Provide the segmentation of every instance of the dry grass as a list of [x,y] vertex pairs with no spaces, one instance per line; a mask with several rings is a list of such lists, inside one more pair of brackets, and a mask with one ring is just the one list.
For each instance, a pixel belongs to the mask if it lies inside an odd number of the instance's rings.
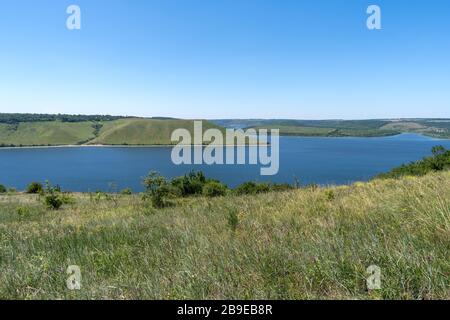
[[[75,203],[55,212],[46,210],[37,197],[25,195],[0,197],[0,298],[41,299],[321,299],[450,299],[450,172],[417,178],[405,178],[401,180],[380,180],[343,187],[304,189],[289,192],[239,197],[230,196],[216,199],[196,198],[180,200],[175,207],[157,210],[151,208],[137,196],[115,196],[117,203],[109,199],[96,200],[88,195],[74,195]],[[368,292],[366,288],[366,267],[377,264],[382,270],[382,290]],[[82,273],[82,290],[72,292],[66,288],[66,269],[68,265],[79,265]],[[232,223],[231,217],[237,217],[237,224]]]

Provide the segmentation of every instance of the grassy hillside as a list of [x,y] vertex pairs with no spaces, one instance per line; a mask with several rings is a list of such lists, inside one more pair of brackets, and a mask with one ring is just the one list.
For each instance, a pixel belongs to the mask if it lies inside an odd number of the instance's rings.
[[267,125],[265,126],[258,126],[254,128],[259,129],[276,129],[280,130],[280,135],[289,136],[311,136],[334,137],[369,137],[386,136],[395,135],[401,133],[400,131],[389,130],[365,129],[341,129],[322,127],[291,126],[277,125]]
[[367,137],[383,136],[394,135],[402,133],[416,133],[439,138],[450,138],[450,119],[422,119],[370,120],[291,120],[287,119],[257,120],[243,120],[235,119],[233,120],[215,120],[214,122],[224,127],[228,127],[247,128],[245,127],[260,128],[279,129],[282,135],[313,136],[326,136],[339,137],[344,136]]
[[[192,133],[194,121],[165,118],[136,118],[99,115],[88,116],[84,115],[0,114],[0,146],[41,146],[98,144],[109,145],[162,145],[173,144],[170,140],[171,133],[177,128],[186,128]],[[343,136],[368,137],[393,135],[405,132],[417,133],[440,138],[450,138],[450,119],[415,119],[393,120],[240,120],[229,120],[203,121],[204,129],[230,127],[238,128],[279,129],[282,135],[305,136],[324,136],[339,137]]]
[[22,145],[26,146],[37,145],[63,145],[78,144],[84,141],[94,138],[94,130],[92,122],[80,122],[72,123],[56,121],[46,121],[44,122],[23,122],[16,124],[8,124],[0,123],[0,144],[18,146]]
[[[80,122],[46,121],[22,122],[9,124],[5,123],[0,123],[0,145],[5,146],[41,146],[94,144],[115,145],[157,145],[170,144],[171,133],[176,129],[181,128],[185,128],[193,132],[193,120],[155,119],[128,118],[108,121],[78,121]],[[214,128],[221,128],[207,121],[203,121],[203,129]]]
[[[450,172],[440,172],[418,178],[386,179],[340,187],[320,188],[315,187],[260,195],[211,198],[198,197],[178,199],[173,207],[154,209],[138,195],[101,195],[75,194],[70,196],[72,200],[58,211],[48,210],[36,195],[0,195],[0,298],[75,299],[171,299],[175,298],[188,299],[313,299],[317,298],[402,299],[450,299]],[[82,275],[81,291],[70,291],[65,287],[67,265],[79,265]],[[381,268],[382,290],[366,291],[366,267],[375,264]]]
[[[126,144],[133,145],[163,145],[174,144],[171,141],[171,135],[173,131],[179,128],[184,128],[189,130],[193,136],[194,121],[190,120],[175,120],[143,119],[123,119],[114,121],[105,122],[99,132],[98,137],[90,141],[89,144],[120,145]],[[205,130],[211,128],[221,128],[207,121],[203,121],[203,128]]]

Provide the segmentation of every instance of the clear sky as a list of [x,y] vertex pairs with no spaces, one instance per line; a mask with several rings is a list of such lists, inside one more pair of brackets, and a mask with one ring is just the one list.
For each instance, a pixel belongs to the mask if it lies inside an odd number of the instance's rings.
[[[168,116],[184,118],[247,118],[348,119],[402,117],[450,117],[450,1],[444,0],[135,0],[1,0],[0,5],[0,112],[69,113],[150,116]],[[367,7],[372,4],[380,5],[382,12],[382,30],[371,31],[366,28]],[[66,28],[67,8],[71,3],[81,7],[81,30],[70,31]]]

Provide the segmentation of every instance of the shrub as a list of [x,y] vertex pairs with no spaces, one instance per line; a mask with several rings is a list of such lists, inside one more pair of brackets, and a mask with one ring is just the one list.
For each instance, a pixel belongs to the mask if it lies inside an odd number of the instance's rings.
[[152,204],[155,208],[162,208],[167,206],[171,204],[169,198],[178,192],[175,188],[168,183],[165,178],[160,175],[156,172],[152,171],[144,180],[144,185],[146,188],[147,195],[150,197]]
[[45,196],[44,199],[44,203],[49,209],[56,210],[60,209],[60,207],[64,204],[73,203],[75,202],[73,198],[67,195],[61,194],[61,188],[57,185],[53,187],[48,180],[47,182],[46,180],[46,187],[44,192]]
[[120,193],[123,195],[132,195],[132,190],[129,188],[125,188],[127,189],[123,189]]
[[333,191],[334,190],[329,189],[331,190],[325,190],[325,196],[326,200],[331,201],[335,199],[335,195]]
[[197,195],[202,194],[203,188],[206,183],[211,180],[207,180],[203,172],[200,171],[198,172],[191,171],[191,172],[183,177],[176,178],[171,181],[171,185],[179,190],[181,196],[185,197],[191,195]]
[[256,193],[256,183],[252,182],[245,182],[237,187],[234,191],[237,195],[245,195],[252,194]]
[[97,191],[93,193],[89,193],[89,197],[91,202],[95,202],[97,203],[101,201],[101,199],[105,197],[105,193],[104,193],[100,191]]
[[251,195],[268,192],[270,191],[270,185],[267,183],[265,183],[245,182],[239,186],[235,189],[235,193],[238,195]]
[[0,194],[8,192],[7,191],[7,190],[5,186],[0,184]]
[[432,152],[433,156],[424,158],[422,160],[408,164],[405,164],[390,171],[390,172],[379,175],[378,178],[397,178],[409,175],[410,176],[421,176],[434,171],[439,171],[446,170],[450,169],[450,150],[446,150],[443,146],[436,146],[432,148]]
[[215,181],[208,181],[203,187],[203,195],[207,196],[208,197],[214,197],[225,196],[227,192],[228,188],[223,184],[219,182]]
[[297,188],[295,185],[285,184],[261,183],[249,182],[245,182],[237,187],[234,191],[236,195],[252,195],[274,191],[275,192],[281,192],[295,189]]
[[151,197],[152,205],[156,208],[163,208],[169,206],[171,203],[168,198],[171,196],[171,190],[169,186],[167,185],[162,185],[156,189],[151,195]]
[[153,171],[149,173],[147,177],[145,177],[143,183],[146,189],[147,193],[152,194],[159,188],[163,185],[167,184],[167,183],[166,179],[154,171]]
[[300,188],[299,187],[299,184],[295,183],[297,184],[292,185],[285,183],[287,184],[271,184],[270,187],[271,191],[282,192],[291,190]]
[[44,199],[44,201],[46,205],[49,209],[57,210],[61,207],[63,203],[63,199],[57,194],[53,193],[49,194],[47,194]]
[[26,189],[26,193],[31,194],[38,194],[43,193],[44,189],[42,184],[37,182],[33,182],[29,184]]

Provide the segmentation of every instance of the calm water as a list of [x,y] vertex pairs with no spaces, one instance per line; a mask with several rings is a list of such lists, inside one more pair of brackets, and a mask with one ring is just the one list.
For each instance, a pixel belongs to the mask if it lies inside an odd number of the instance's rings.
[[420,159],[429,154],[432,147],[441,144],[450,149],[450,140],[440,140],[409,134],[405,134],[394,137],[374,138],[330,138],[280,137],[280,169],[278,175],[271,177],[260,177],[259,166],[250,165],[178,166],[171,164],[171,148],[54,148],[32,149],[0,149],[0,183],[21,190],[30,182],[50,180],[54,184],[59,184],[64,190],[81,191],[109,190],[110,183],[115,183],[118,189],[129,187],[136,191],[142,191],[141,179],[151,170],[155,170],[168,177],[180,176],[194,169],[203,171],[210,177],[218,179],[233,187],[245,181],[268,181],[293,183],[295,178],[300,179],[301,183],[336,184],[345,184],[350,182],[367,180],[376,175],[404,163]]

